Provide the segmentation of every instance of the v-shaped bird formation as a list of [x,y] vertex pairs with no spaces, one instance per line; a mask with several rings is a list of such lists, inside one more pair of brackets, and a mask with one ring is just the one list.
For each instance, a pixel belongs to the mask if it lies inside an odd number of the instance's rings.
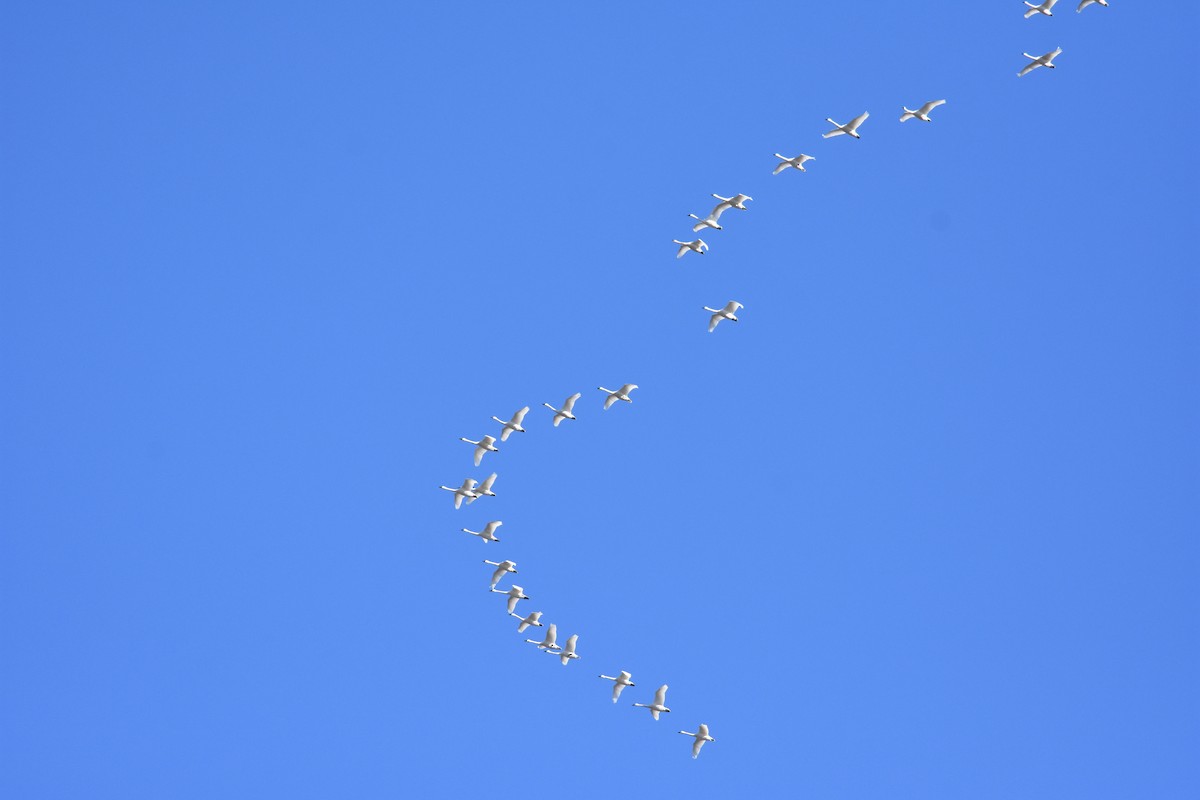
[[[526,638],[524,642],[535,645],[537,650],[557,656],[563,666],[583,657],[578,650],[579,634],[570,635],[563,646],[558,644],[556,623],[543,624],[541,610],[523,616],[516,611],[519,602],[531,599],[521,586],[513,584],[506,589],[499,586],[512,574],[518,574],[516,561],[483,561],[493,567],[488,586],[489,591],[506,597],[506,614],[518,620],[517,633],[521,634],[531,627],[546,628],[542,639]],[[501,452],[495,442],[506,443],[513,432],[525,433],[524,421],[531,407],[523,406],[506,421],[497,415],[490,418],[501,425],[499,436],[486,435],[477,440],[460,437],[463,442],[473,445],[473,464],[478,467],[487,454]],[[687,214],[694,221],[692,232],[725,231],[721,221],[727,211],[745,212],[753,197],[740,193],[727,197],[713,193],[717,203],[707,215]],[[439,488],[453,493],[454,508],[458,510],[482,497],[496,497],[493,488],[498,475],[494,472],[480,482],[468,477],[457,487],[443,485]],[[861,140],[860,130],[871,115],[865,111],[843,124],[828,117],[825,121],[834,127],[821,135],[825,140],[845,136]],[[702,307],[709,315],[708,332],[712,334],[722,321],[739,322],[737,314],[744,306],[739,301],[730,301],[721,308]],[[563,420],[576,421],[575,407],[583,393],[577,392],[568,396],[560,407],[543,402],[543,406],[552,412],[550,419],[556,429]],[[926,101],[915,109],[902,105],[901,123],[915,119],[928,124],[933,110],[947,103],[945,99]],[[631,393],[640,387],[627,382],[616,389],[596,387],[605,394],[603,408],[606,412],[619,402],[632,403]],[[777,175],[788,169],[806,173],[805,163],[816,159],[804,153],[791,157],[774,152],[777,161],[772,174]],[[631,706],[648,709],[653,720],[672,710],[665,704],[668,685],[664,683],[658,687],[650,703],[634,702]],[[1024,53],[1029,62],[1017,74],[1022,77],[1040,67],[1055,68],[1054,59],[1063,53],[1061,46],[1040,56]],[[625,688],[637,686],[630,672],[622,670],[616,676],[600,674],[599,678],[613,682],[611,701],[616,704]],[[715,741],[707,724],[701,723],[694,732],[680,730],[679,734],[692,737],[692,759],[696,758],[705,743]],[[1052,17],[1057,0],[1035,3],[1024,0],[1025,18]],[[676,259],[691,253],[705,255],[710,246],[701,238],[688,241],[672,240],[677,247]],[[494,519],[486,523],[482,531],[461,529],[488,544],[501,542],[495,532],[504,522]],[[1108,8],[1108,0],[1082,0],[1076,9],[1077,13],[1094,4]]]

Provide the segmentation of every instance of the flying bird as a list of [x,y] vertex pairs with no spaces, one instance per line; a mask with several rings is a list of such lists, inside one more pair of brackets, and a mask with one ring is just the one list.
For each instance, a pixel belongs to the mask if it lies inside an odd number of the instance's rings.
[[635,686],[636,684],[631,681],[631,673],[622,670],[617,677],[600,674],[599,677],[607,680],[614,681],[614,686],[612,696],[612,703],[617,703],[620,695],[625,686]]
[[677,239],[672,241],[679,246],[677,254],[677,259],[682,258],[684,254],[690,250],[699,254],[704,255],[709,246],[701,239],[697,239],[689,242],[684,242]]
[[865,112],[845,125],[842,125],[827,117],[826,121],[835,126],[834,130],[823,134],[823,138],[830,138],[844,134],[852,136],[853,138],[860,139],[861,137],[857,132],[858,127],[869,117],[869,112]]
[[476,445],[474,453],[474,465],[479,466],[484,455],[488,452],[499,452],[499,450],[494,444],[496,439],[489,435],[478,441],[470,440],[464,437],[460,437],[461,441]]
[[[568,638],[565,648],[560,652],[554,654],[560,657],[562,665],[566,666],[570,660],[581,658],[575,651],[576,645],[578,638],[578,634],[574,634]],[[549,649],[544,652],[551,652]]]
[[510,612],[510,615],[519,618],[518,633],[522,633],[530,626],[543,627],[543,623],[539,621],[543,612],[536,611],[523,618],[514,612]]
[[497,477],[497,473],[494,472],[473,490],[472,495],[467,499],[468,505],[477,499],[484,496],[495,497],[495,493],[491,488]]
[[522,425],[523,419],[530,409],[527,405],[513,414],[512,419],[507,422],[495,416],[491,419],[501,423],[503,427],[500,437],[500,442],[505,442],[512,432],[526,432]]
[[669,708],[665,706],[665,697],[668,689],[668,685],[664,684],[657,691],[653,703],[649,704],[633,703],[634,706],[648,708],[654,720],[658,720],[660,712],[670,712]]
[[556,625],[552,623],[548,626],[544,639],[540,642],[536,640],[527,639],[524,641],[537,645],[539,649],[549,652],[562,649],[556,642]]
[[695,740],[692,747],[692,758],[696,760],[701,749],[705,742],[713,742],[716,740],[709,735],[709,730],[707,725],[703,723],[699,725],[698,731],[694,733],[683,731],[679,731],[680,734],[694,737]]
[[1024,4],[1029,8],[1024,14],[1024,18],[1027,19],[1035,15],[1039,14],[1051,17],[1053,16],[1051,10],[1058,0],[1045,0],[1039,4],[1035,4],[1024,0]]
[[564,419],[576,420],[576,416],[572,413],[574,404],[582,396],[581,393],[575,393],[566,399],[561,409],[557,408],[547,403],[543,403],[543,405],[555,412],[553,420],[554,427],[558,427],[559,423]]
[[489,589],[495,591],[495,588],[507,573],[517,573],[516,562],[509,560],[505,560],[501,562],[496,562],[484,559],[484,563],[497,567],[492,576],[490,583]]
[[467,478],[459,488],[455,488],[443,485],[438,488],[449,491],[454,492],[454,505],[456,510],[460,508],[462,503],[463,499],[467,499],[468,504],[473,501],[476,497],[475,487],[477,483],[474,479]]
[[464,528],[460,530],[481,538],[485,543],[490,542],[500,542],[499,538],[494,535],[496,529],[502,525],[503,521],[492,521],[487,523],[483,531],[477,532]]
[[787,157],[775,152],[774,156],[782,161],[774,168],[772,175],[776,175],[789,167],[794,168],[802,172],[807,172],[803,164],[811,160],[815,160],[815,158],[805,154],[801,154],[793,158]]
[[608,410],[613,404],[619,400],[627,402],[633,402],[629,396],[630,392],[640,387],[634,384],[626,384],[617,390],[610,390],[603,387],[596,387],[600,390],[609,394],[604,403],[604,410]]
[[698,221],[693,227],[693,232],[699,232],[707,228],[711,228],[717,230],[723,230],[722,226],[717,223],[720,217],[730,206],[720,202],[707,217],[701,218],[693,214],[688,214],[688,216]]
[[1062,48],[1059,47],[1054,50],[1041,56],[1034,56],[1028,53],[1022,53],[1026,58],[1031,59],[1031,62],[1023,67],[1018,73],[1018,77],[1022,77],[1038,67],[1044,66],[1053,69],[1055,67],[1052,60],[1062,53]]
[[1085,8],[1094,3],[1099,3],[1100,6],[1105,7],[1109,5],[1107,0],[1081,0],[1076,10],[1078,14]]
[[903,113],[900,118],[900,122],[904,122],[910,119],[915,118],[925,122],[930,122],[932,121],[928,115],[935,108],[946,103],[945,99],[927,102],[915,111],[902,105]]
[[741,193],[728,198],[713,193],[711,196],[721,201],[714,209],[714,213],[720,213],[729,208],[735,208],[741,210],[747,210],[746,202],[754,199]]
[[522,587],[514,585],[507,591],[492,588],[491,592],[507,595],[507,612],[513,616],[518,601],[531,599],[529,596],[525,595]]
[[712,333],[720,321],[727,319],[734,322],[739,321],[734,312],[744,307],[741,303],[735,301],[731,301],[722,309],[717,309],[704,307],[705,311],[712,312],[708,329],[708,332]]

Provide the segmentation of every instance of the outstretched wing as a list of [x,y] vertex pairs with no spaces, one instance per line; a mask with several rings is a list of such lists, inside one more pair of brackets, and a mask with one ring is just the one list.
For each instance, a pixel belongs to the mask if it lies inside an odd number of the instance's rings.
[[581,397],[581,393],[575,393],[566,399],[562,410],[568,412],[572,412],[575,404]]
[[852,120],[847,126],[851,131],[855,131],[869,116],[869,112],[865,112]]
[[776,175],[788,167],[793,166],[790,161],[785,160],[777,165],[774,169],[772,174]]
[[743,307],[743,305],[736,301],[731,301],[724,307],[724,312],[727,313],[732,314]]
[[696,738],[693,744],[692,749],[692,758],[696,759],[703,745],[705,744],[706,740],[702,738]]
[[612,698],[613,703],[616,703],[625,685],[619,681],[615,683],[613,691]]
[[531,408],[527,405],[515,413],[510,420],[511,425],[520,426],[522,423],[524,418]]
[[690,249],[688,245],[684,244],[681,244],[678,249],[677,254],[677,259],[683,257],[686,252]]
[[616,394],[609,394],[606,398],[604,405],[604,410],[608,410],[618,399]]
[[1022,77],[1042,65],[1039,61],[1032,61],[1022,68],[1018,73],[1018,77]]
[[494,472],[490,475],[489,475],[479,487],[479,493],[481,494],[485,492],[490,491],[497,477],[497,473]]
[[510,596],[507,601],[507,610],[510,614],[513,613],[520,598],[519,596]]
[[926,116],[931,110],[946,103],[946,99],[941,100],[926,102],[919,110],[919,113]]
[[659,711],[651,707],[650,712],[654,720],[659,720]]
[[479,466],[483,457],[487,450],[483,445],[480,445],[475,448],[474,455],[474,465]]
[[637,385],[631,384],[625,384],[620,388],[619,393],[621,395],[628,396],[630,392],[637,388]]
[[714,331],[720,321],[724,318],[722,314],[716,313],[711,315],[708,330],[710,333]]
[[654,705],[665,705],[665,697],[668,689],[668,685],[664,684],[656,691],[654,702]]
[[839,127],[833,130],[823,134],[823,138],[830,138],[845,134],[846,132]]

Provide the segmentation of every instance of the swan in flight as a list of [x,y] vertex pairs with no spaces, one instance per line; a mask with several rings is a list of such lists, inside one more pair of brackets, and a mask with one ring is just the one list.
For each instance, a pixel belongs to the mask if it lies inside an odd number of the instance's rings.
[[741,210],[747,210],[746,201],[754,200],[753,198],[740,193],[728,198],[727,198],[714,193],[710,195],[720,201],[714,209],[714,214],[722,213],[726,208],[735,208]]
[[539,621],[543,612],[536,611],[523,618],[514,612],[509,615],[519,618],[518,633],[522,633],[530,626],[543,627],[543,623]]
[[823,134],[823,138],[830,138],[844,134],[849,135],[857,139],[861,138],[856,129],[869,117],[869,112],[865,112],[845,125],[842,125],[827,117],[826,121],[835,126],[835,130]]
[[477,483],[474,479],[467,478],[459,488],[450,487],[443,485],[438,488],[449,491],[454,492],[454,504],[456,510],[460,508],[462,503],[463,499],[467,499],[468,504],[476,498],[475,487]]
[[[734,206],[726,202],[722,197],[722,202],[716,205],[706,218],[701,218],[693,214],[689,214],[688,216],[699,221],[693,227],[693,232],[699,232],[707,228],[711,228],[717,230],[723,230],[722,226],[718,222],[721,215],[728,209]],[[741,194],[737,197],[743,197]]]
[[543,403],[543,405],[555,412],[553,423],[554,427],[558,427],[559,423],[564,419],[576,420],[576,416],[572,412],[576,401],[582,396],[581,393],[575,393],[566,399],[561,409],[557,408],[547,403]]
[[772,174],[776,175],[789,167],[794,168],[802,172],[807,172],[803,164],[811,160],[815,160],[815,158],[805,154],[801,154],[793,158],[789,158],[777,153],[773,155],[781,161],[774,169]]
[[1037,14],[1046,15],[1044,16],[1053,17],[1051,10],[1058,0],[1045,0],[1039,4],[1032,3],[1025,0],[1024,3],[1029,9],[1024,13],[1024,18],[1027,19]]
[[707,724],[700,724],[697,732],[678,731],[681,734],[694,737],[695,740],[692,747],[692,758],[696,760],[701,749],[705,742],[713,742],[716,740],[709,735],[709,730]]
[[1104,7],[1108,7],[1108,0],[1081,0],[1076,10],[1078,14],[1085,8],[1094,3],[1099,3],[1100,6]]
[[929,114],[933,109],[948,102],[944,99],[940,100],[930,101],[921,106],[919,109],[915,110],[902,106],[903,112],[899,122],[904,122],[910,119],[915,118],[925,122],[931,122]]
[[494,472],[473,490],[472,495],[467,499],[468,505],[478,498],[486,496],[495,497],[496,493],[491,488],[497,477],[497,473]]
[[1027,58],[1032,61],[1019,71],[1018,77],[1022,77],[1038,67],[1044,66],[1053,69],[1055,67],[1052,60],[1062,53],[1062,48],[1059,47],[1054,50],[1041,56],[1034,56],[1028,53],[1022,53]]
[[484,559],[484,563],[497,567],[491,578],[489,589],[495,592],[495,588],[507,573],[517,573],[516,562],[509,560],[505,560],[501,562],[496,562]]
[[526,406],[514,413],[510,421],[507,422],[495,416],[491,418],[497,422],[500,422],[503,426],[502,432],[500,436],[500,441],[504,443],[512,432],[527,432],[522,426],[523,419],[530,409],[530,407]]
[[719,322],[726,319],[737,323],[738,319],[734,312],[744,307],[741,303],[735,301],[731,301],[722,309],[717,309],[704,307],[704,310],[712,313],[708,329],[708,332],[713,332]]
[[527,639],[524,641],[537,645],[539,649],[549,652],[562,649],[556,643],[557,628],[555,624],[551,623],[548,627],[545,635],[542,641]]
[[[575,651],[578,638],[578,634],[574,634],[568,638],[565,648],[559,652],[554,654],[560,657],[562,665],[566,666],[570,660],[581,658]],[[544,652],[552,652],[548,650]]]
[[492,521],[487,523],[483,531],[477,532],[464,528],[460,530],[479,537],[486,542],[500,542],[499,538],[494,535],[496,529],[502,525],[503,521]]
[[635,686],[636,684],[631,681],[631,673],[622,670],[617,677],[600,674],[599,677],[607,680],[614,681],[614,686],[612,696],[612,703],[617,703],[620,695],[625,686]]
[[697,239],[689,242],[684,242],[677,239],[672,241],[679,246],[677,254],[677,259],[682,258],[684,254],[690,250],[699,254],[704,255],[709,246],[701,239]]
[[670,712],[669,708],[665,706],[665,697],[668,689],[668,685],[664,684],[657,691],[653,703],[649,704],[633,703],[634,706],[648,708],[654,720],[658,720],[660,712]]
[[596,388],[609,394],[604,403],[604,410],[608,410],[613,404],[619,400],[627,402],[632,402],[629,394],[635,389],[640,388],[634,384],[625,384],[620,389],[613,391],[600,386]]
[[518,601],[531,599],[529,596],[525,595],[522,587],[514,585],[507,591],[492,588],[491,592],[507,595],[507,611],[511,616],[514,612]]
[[499,452],[499,448],[495,447],[495,438],[489,435],[478,441],[470,440],[464,437],[460,437],[461,441],[476,445],[474,453],[474,465],[479,466],[484,455],[488,452]]

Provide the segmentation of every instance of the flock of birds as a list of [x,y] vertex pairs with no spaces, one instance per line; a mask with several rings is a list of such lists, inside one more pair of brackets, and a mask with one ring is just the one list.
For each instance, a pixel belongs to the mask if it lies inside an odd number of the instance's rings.
[[[543,611],[534,611],[524,616],[517,612],[519,601],[531,599],[522,587],[514,583],[505,588],[500,586],[509,576],[518,574],[517,562],[507,559],[498,562],[485,558],[482,562],[494,568],[489,581],[488,591],[506,596],[506,613],[518,620],[517,631],[519,635],[531,627],[545,627],[543,639],[524,639],[526,643],[533,644],[538,650],[558,657],[564,666],[581,657],[577,650],[579,634],[572,634],[563,645],[558,644],[557,624],[541,622]],[[461,441],[474,446],[473,461],[477,468],[488,453],[500,452],[495,442],[506,442],[511,434],[527,432],[523,422],[531,407],[526,406],[516,411],[508,421],[495,416],[490,419],[502,425],[499,438],[488,434],[477,440],[460,437]],[[492,488],[498,476],[494,472],[481,482],[468,477],[457,487],[442,485],[438,488],[452,493],[456,510],[483,497],[496,496]],[[553,412],[552,423],[555,428],[565,419],[575,420],[574,407],[583,394],[575,393],[566,398],[561,407],[542,403]],[[632,703],[636,707],[649,709],[651,717],[657,721],[662,713],[668,713],[672,710],[664,704],[669,686],[663,683],[656,691],[651,703]],[[625,384],[617,389],[597,388],[605,393],[604,409],[608,410],[618,402],[633,402],[630,393],[640,387],[635,384]],[[600,678],[613,682],[612,703],[617,703],[624,688],[635,686],[630,672],[622,670],[615,676],[600,674]],[[716,740],[710,735],[708,725],[701,722],[696,731],[678,731],[693,739],[692,757],[696,758],[704,744]],[[504,524],[500,519],[486,522],[481,531],[460,529],[488,543],[501,542],[495,532]],[[722,310],[706,309],[713,312],[712,327],[722,318],[736,320],[734,313],[741,304],[731,303]]]
[[[564,666],[581,657],[577,650],[579,634],[572,634],[563,646],[557,643],[557,624],[541,622],[543,612],[535,611],[523,616],[516,611],[520,601],[531,599],[520,585],[512,584],[506,589],[499,587],[509,576],[517,574],[517,563],[511,560],[494,561],[485,559],[484,563],[494,567],[488,586],[489,592],[505,595],[507,614],[518,619],[517,633],[524,633],[529,627],[546,627],[542,640],[524,639],[542,652],[557,656]],[[729,209],[744,211],[752,197],[740,193],[729,197],[713,194],[718,203],[707,216],[687,215],[695,220],[693,232],[698,233],[706,229],[723,230],[720,220]],[[498,474],[494,472],[481,482],[468,477],[457,487],[443,485],[438,488],[452,493],[456,510],[483,497],[496,497],[493,488]],[[843,124],[827,118],[833,129],[823,134],[826,139],[845,135],[860,140],[859,129],[870,116],[865,112]],[[525,433],[524,420],[531,408],[527,406],[519,410],[507,421],[495,416],[490,418],[501,425],[499,441],[505,443],[513,432]],[[711,334],[722,320],[737,322],[736,312],[744,307],[740,302],[730,301],[722,308],[703,307],[710,315],[708,330]],[[567,397],[560,408],[548,403],[541,404],[553,412],[552,425],[557,428],[563,420],[576,420],[574,409],[582,394],[577,392]],[[487,435],[478,440],[461,437],[461,441],[474,445],[473,460],[477,468],[488,453],[499,452],[496,436]],[[914,110],[902,105],[901,123],[914,119],[931,123],[931,112],[948,101],[942,99],[927,102]],[[652,703],[632,703],[636,707],[649,709],[651,717],[656,721],[671,710],[665,703],[668,684],[663,684],[656,690]],[[803,153],[791,158],[775,152],[778,162],[771,174],[776,175],[789,168],[806,173],[805,164],[815,158]],[[603,409],[608,410],[618,402],[632,402],[631,392],[639,387],[635,384],[624,384],[619,389],[597,388],[606,394]],[[636,686],[629,671],[621,671],[615,676],[600,674],[599,678],[613,682],[612,703],[617,703],[625,687]],[[692,757],[696,758],[705,743],[714,741],[707,724],[701,723],[695,732],[681,731],[677,733],[693,738]],[[1054,68],[1053,60],[1063,51],[1057,48],[1041,56],[1025,55],[1031,61],[1017,74],[1022,77],[1040,66]],[[676,258],[681,258],[689,252],[704,254],[710,248],[701,238],[690,241],[673,240],[678,247]],[[488,521],[482,531],[461,530],[481,539],[486,543],[499,542],[496,532],[503,524],[501,520]],[[1025,18],[1036,16],[1053,16],[1052,11],[1058,0],[1046,0],[1038,5],[1026,0]],[[1093,4],[1108,7],[1108,0],[1081,0],[1077,12]]]

